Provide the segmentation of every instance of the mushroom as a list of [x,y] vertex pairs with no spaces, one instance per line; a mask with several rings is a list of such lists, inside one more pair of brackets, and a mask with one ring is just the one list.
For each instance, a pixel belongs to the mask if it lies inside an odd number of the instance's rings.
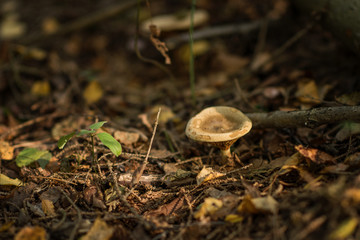
[[230,147],[238,139],[248,133],[252,126],[251,120],[239,110],[233,107],[219,106],[213,106],[215,107],[210,107],[203,110],[192,118],[191,118],[187,124],[185,132],[188,138],[196,141],[208,143],[219,148],[221,150],[223,158],[231,157]]

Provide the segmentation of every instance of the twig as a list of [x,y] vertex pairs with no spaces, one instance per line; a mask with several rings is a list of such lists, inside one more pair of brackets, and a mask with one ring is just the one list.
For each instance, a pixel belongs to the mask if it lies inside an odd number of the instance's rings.
[[6,137],[11,134],[14,134],[21,129],[35,124],[41,122],[45,121],[49,121],[50,119],[55,118],[66,115],[68,114],[65,112],[55,112],[50,114],[42,116],[36,118],[23,123],[12,128],[11,128],[0,136],[0,140],[5,139],[5,137]]
[[50,34],[48,33],[42,33],[30,36],[22,40],[22,43],[27,44],[52,36],[60,35],[65,34],[93,25],[98,22],[102,21],[106,19],[114,16],[132,7],[136,4],[136,0],[129,0],[127,1],[120,1],[119,4],[110,6],[106,9],[102,9],[98,11],[80,18],[73,21],[61,27],[55,32]]
[[114,173],[112,169],[111,162],[106,158],[107,163],[110,173],[112,177],[113,182],[115,186],[115,189],[117,193],[119,198],[124,205],[129,209],[134,216],[134,218],[135,218],[143,223],[145,221],[137,212],[128,202],[124,196],[121,192],[120,188],[119,187],[118,182]]
[[254,128],[287,128],[304,127],[313,128],[323,124],[335,123],[343,121],[360,121],[360,106],[343,106],[339,107],[326,107],[314,108],[309,110],[291,111],[278,111],[266,113],[250,113],[246,115],[252,120]]
[[134,46],[135,52],[137,56],[141,61],[155,65],[157,67],[166,73],[172,81],[175,81],[175,77],[174,76],[169,69],[162,64],[155,60],[147,58],[141,55],[141,54],[138,47],[139,29],[140,19],[140,4],[141,0],[136,1],[138,2],[136,24],[136,30]]
[[[219,26],[206,28],[194,31],[192,38],[195,40],[203,39],[222,36],[224,35],[237,34],[242,33],[240,34],[245,34],[260,27],[261,23],[261,21],[252,21],[254,22],[247,23],[235,24]],[[178,45],[182,43],[190,41],[189,40],[189,34],[187,33],[183,33],[171,38],[166,39],[166,42],[169,48],[172,49],[176,47]]]
[[58,191],[59,189],[66,198],[72,206],[73,206],[77,213],[77,217],[78,217],[75,225],[69,237],[69,240],[71,240],[75,239],[76,234],[82,220],[81,210],[80,210],[67,194],[66,194],[59,186]]
[[132,187],[130,193],[132,192],[132,191],[138,183],[146,167],[152,146],[156,131],[158,125],[159,117],[161,112],[161,108],[159,108],[154,126],[154,128],[150,142],[146,156],[143,162],[139,168],[134,172],[132,179],[132,184],[131,182]]

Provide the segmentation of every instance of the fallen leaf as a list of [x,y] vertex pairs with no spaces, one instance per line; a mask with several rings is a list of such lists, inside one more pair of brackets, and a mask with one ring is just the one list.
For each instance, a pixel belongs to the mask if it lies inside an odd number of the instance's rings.
[[273,64],[271,61],[269,62],[267,61],[269,61],[271,57],[271,54],[267,52],[262,52],[258,54],[257,54],[254,59],[250,66],[250,69],[254,71],[260,70],[258,69],[260,68],[264,70],[264,71],[268,71],[272,68]]
[[56,32],[59,28],[59,24],[57,20],[53,17],[48,17],[44,19],[42,23],[42,29],[45,34],[51,34]]
[[158,216],[162,215],[165,216],[169,216],[175,212],[183,207],[185,201],[183,196],[181,196],[176,198],[170,202],[166,204],[162,205],[157,209],[152,211],[147,212],[145,215],[148,216]]
[[269,213],[273,214],[277,213],[278,209],[278,202],[271,196],[252,198],[248,195],[246,195],[240,205],[238,206],[237,211],[241,213],[250,213],[254,214],[263,213]]
[[53,202],[52,201],[47,199],[43,199],[41,202],[42,209],[44,213],[48,216],[55,216],[56,214],[54,208]]
[[8,142],[4,141],[0,141],[0,159],[5,160],[12,160],[14,155],[14,149]]
[[355,230],[358,224],[358,219],[354,217],[352,218],[350,218],[344,221],[329,235],[329,239],[345,239],[349,237]]
[[23,182],[16,178],[15,179],[9,178],[9,177],[5,175],[0,173],[0,185],[10,185],[19,186],[23,186]]
[[220,209],[223,205],[222,201],[215,198],[205,198],[204,201],[205,202],[201,205],[199,210],[194,214],[194,218],[197,219],[202,219],[206,216],[210,215],[210,216]]
[[95,239],[108,240],[110,239],[114,232],[114,228],[112,226],[108,226],[106,223],[106,222],[99,218],[97,218],[91,228],[88,233],[81,238],[83,240],[91,240]]
[[319,164],[323,164],[327,163],[331,164],[335,164],[336,162],[335,158],[328,154],[324,152],[317,149],[311,148],[305,148],[305,147],[301,145],[296,145],[295,148],[301,155],[315,163]]
[[96,102],[98,101],[102,98],[103,94],[103,90],[100,84],[96,81],[91,81],[85,88],[83,92],[83,96],[87,103],[87,104],[91,104]]
[[196,177],[197,185],[199,185],[207,181],[209,181],[220,177],[225,175],[225,174],[218,172],[214,170],[210,167],[203,167],[203,168],[198,174]]
[[225,219],[226,222],[235,223],[240,222],[244,220],[244,217],[240,215],[236,214],[230,214],[226,216]]
[[6,39],[8,40],[17,38],[21,36],[25,33],[26,27],[26,25],[18,20],[19,19],[19,15],[15,13],[9,13],[5,15],[3,20],[0,26],[0,35],[2,39]]
[[353,135],[358,134],[360,133],[360,123],[350,122],[345,122],[337,133],[335,137],[335,139],[339,141],[343,141],[347,139]]
[[19,54],[20,54],[25,58],[29,58],[37,60],[43,60],[45,59],[47,55],[46,51],[43,50],[39,48],[33,47],[29,47],[22,45],[16,45],[16,49]]
[[46,232],[44,228],[37,226],[33,227],[25,227],[23,228],[15,235],[14,240],[45,240],[47,239],[46,234]]
[[360,92],[351,92],[353,93],[345,94],[344,94],[338,97],[335,97],[335,100],[342,104],[347,105],[354,106],[359,105],[360,101]]
[[[195,57],[200,56],[208,52],[211,48],[209,42],[204,40],[200,40],[198,41],[194,41],[193,45],[193,49],[192,49],[194,58]],[[185,44],[176,51],[176,55],[179,60],[186,64],[188,64],[190,60],[190,57],[191,53],[189,44]]]
[[295,94],[295,95],[300,102],[307,104],[317,104],[321,102],[320,99],[319,95],[318,88],[314,80],[305,78],[298,82],[297,90]]
[[352,167],[359,167],[360,165],[360,152],[357,152],[353,154],[348,156],[345,158],[344,163]]
[[48,96],[50,93],[50,85],[48,81],[37,81],[33,83],[31,90],[32,95],[39,97],[41,97]]
[[122,144],[127,145],[131,145],[138,142],[140,138],[140,134],[136,133],[129,132],[123,131],[115,131],[114,134],[114,138]]

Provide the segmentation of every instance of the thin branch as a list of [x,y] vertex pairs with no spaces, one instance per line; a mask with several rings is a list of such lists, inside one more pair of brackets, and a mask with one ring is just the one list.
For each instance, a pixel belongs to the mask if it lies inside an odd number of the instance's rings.
[[[195,40],[211,38],[216,37],[227,35],[236,34],[244,34],[249,33],[249,32],[259,28],[261,24],[261,21],[252,21],[254,22],[247,23],[235,24],[218,26],[201,29],[194,31],[192,38]],[[190,37],[188,33],[183,33],[170,38],[166,39],[166,42],[169,48],[172,49],[182,43],[188,42]]]
[[161,112],[161,108],[159,108],[154,126],[154,127],[152,135],[148,149],[146,156],[142,164],[134,173],[132,179],[132,188],[130,192],[131,193],[134,188],[138,183],[146,167],[152,146],[155,135],[157,129],[159,118]]
[[309,110],[291,111],[278,111],[266,113],[250,113],[246,115],[252,120],[254,128],[287,128],[304,127],[313,128],[323,124],[336,123],[344,121],[360,121],[360,106],[343,106],[339,107],[326,107],[314,108]]

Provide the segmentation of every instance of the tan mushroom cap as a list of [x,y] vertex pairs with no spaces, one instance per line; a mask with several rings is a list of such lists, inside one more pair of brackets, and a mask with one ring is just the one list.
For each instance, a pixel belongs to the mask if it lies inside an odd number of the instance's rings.
[[203,110],[195,116],[189,120],[188,125],[187,123],[185,134],[191,139],[198,141],[211,143],[230,142],[230,145],[238,139],[249,132],[252,126],[251,120],[239,110],[235,108],[231,107],[221,106],[216,106],[214,107],[210,107]]

